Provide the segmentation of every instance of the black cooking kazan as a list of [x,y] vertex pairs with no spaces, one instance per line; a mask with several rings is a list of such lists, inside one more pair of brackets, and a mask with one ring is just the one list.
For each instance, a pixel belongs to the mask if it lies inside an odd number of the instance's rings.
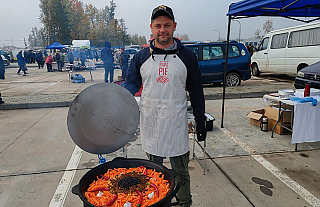
[[69,133],[75,144],[85,151],[95,154],[107,154],[118,150],[130,141],[137,129],[139,120],[139,107],[134,97],[124,88],[116,84],[106,83],[100,83],[91,86],[83,90],[74,100],[68,112],[67,122]]

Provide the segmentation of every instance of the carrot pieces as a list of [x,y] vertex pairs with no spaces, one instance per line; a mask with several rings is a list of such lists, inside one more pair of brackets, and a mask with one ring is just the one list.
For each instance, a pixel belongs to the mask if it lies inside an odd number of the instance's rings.
[[[90,184],[87,190],[84,194],[88,202],[96,206],[105,207],[122,207],[130,205],[133,207],[146,207],[154,204],[161,200],[166,196],[170,189],[170,185],[168,181],[164,179],[164,174],[153,169],[148,169],[143,166],[133,168],[121,168],[109,169],[103,174],[98,175],[94,181]],[[113,182],[118,182],[113,179],[121,178],[123,174],[128,174],[127,176],[137,175],[137,173],[144,176],[147,176],[146,186],[142,188],[135,188],[134,192],[128,194],[124,191],[121,192],[112,185]],[[100,192],[97,194],[98,190]],[[158,196],[153,196],[156,194]]]

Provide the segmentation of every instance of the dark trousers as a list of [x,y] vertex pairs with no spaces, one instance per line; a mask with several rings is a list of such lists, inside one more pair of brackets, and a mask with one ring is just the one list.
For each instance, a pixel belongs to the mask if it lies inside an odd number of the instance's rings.
[[[188,168],[189,160],[189,156],[190,152],[186,152],[188,153],[178,156],[174,157],[170,157],[170,161],[172,169],[173,169],[177,172],[177,176],[175,179],[175,184],[179,183],[182,185],[177,193],[177,196],[179,200],[179,206],[188,207],[191,205],[192,201],[191,191],[190,186],[190,176]],[[162,165],[163,161],[164,158],[147,153],[148,159],[155,162],[158,164]]]
[[42,69],[44,65],[43,66],[43,61],[37,61],[38,67],[39,70],[41,66]]
[[62,65],[63,67],[62,62],[61,60],[57,60],[58,69],[59,71],[62,70]]
[[52,68],[52,64],[46,63],[47,67],[47,72],[53,72]]
[[24,73],[25,74],[27,74],[25,70],[24,72],[23,68],[26,66],[22,65],[21,67],[20,65],[17,73],[20,74],[21,69]]
[[113,64],[109,63],[104,63],[105,71],[105,82],[108,82],[108,75],[109,77],[109,82],[112,83],[113,81],[114,71]]
[[123,64],[122,66],[121,64],[122,75],[122,79],[125,79],[126,77],[127,72],[128,68],[128,64]]

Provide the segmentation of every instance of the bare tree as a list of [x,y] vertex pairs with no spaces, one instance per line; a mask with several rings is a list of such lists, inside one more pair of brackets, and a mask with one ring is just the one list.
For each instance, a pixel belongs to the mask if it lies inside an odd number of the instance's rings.
[[266,34],[274,29],[273,26],[273,21],[271,20],[267,20],[263,25],[263,29],[265,33]]
[[186,34],[182,34],[176,33],[175,35],[177,38],[182,40],[183,41],[189,41],[189,36]]
[[261,32],[263,32],[259,29],[257,29],[254,33],[254,38],[257,39],[261,39],[262,37]]

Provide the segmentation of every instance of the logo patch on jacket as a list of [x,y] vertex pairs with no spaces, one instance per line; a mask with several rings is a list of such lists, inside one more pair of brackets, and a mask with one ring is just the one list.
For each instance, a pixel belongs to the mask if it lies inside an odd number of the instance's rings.
[[160,61],[159,65],[158,74],[159,75],[157,79],[156,77],[156,81],[159,83],[163,83],[164,84],[169,82],[169,78],[167,77],[168,73],[168,61]]

